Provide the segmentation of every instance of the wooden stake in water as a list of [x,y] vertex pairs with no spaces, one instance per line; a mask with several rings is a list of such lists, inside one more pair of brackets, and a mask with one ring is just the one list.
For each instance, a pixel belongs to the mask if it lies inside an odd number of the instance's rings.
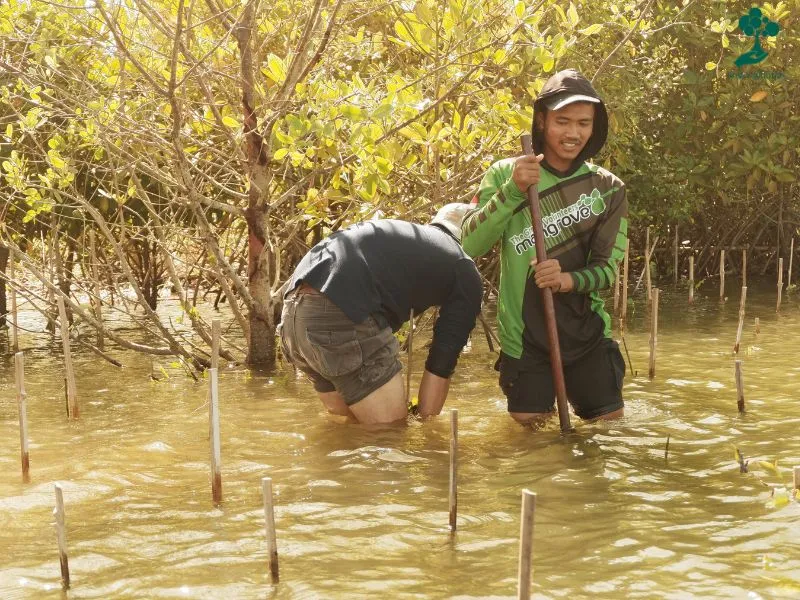
[[783,278],[783,258],[779,258],[778,263],[778,271],[777,294],[777,299],[776,312],[780,311],[781,302],[782,298]]
[[522,491],[522,503],[521,512],[520,535],[519,565],[518,572],[518,600],[529,600],[531,592],[532,557],[534,526],[534,519],[536,494],[526,489]]
[[69,418],[77,419],[79,416],[79,410],[77,400],[77,394],[75,378],[71,355],[68,322],[63,298],[59,295],[57,298],[61,334],[63,347],[66,381],[67,412]]
[[221,466],[220,421],[219,414],[218,387],[218,370],[213,368],[209,370],[210,399],[209,406],[210,413],[211,435],[211,466],[212,488],[212,497],[214,503],[220,503],[222,499]]
[[221,335],[221,322],[217,319],[212,319],[212,337],[211,368],[215,369],[219,369],[219,355]]
[[457,452],[458,446],[457,442],[458,426],[458,409],[450,409],[450,458],[449,481],[449,521],[450,531],[455,533],[457,526]]
[[24,383],[24,356],[22,352],[15,353],[15,376],[17,392],[19,419],[20,434],[22,478],[25,483],[30,482],[30,478],[29,469],[30,469],[28,440],[27,423],[26,393]]
[[747,246],[745,246],[742,251],[742,285],[745,286],[747,285]]
[[629,263],[629,240],[626,240],[625,252],[623,262],[622,294],[622,303],[620,321],[619,327],[620,335],[624,334],[625,323],[626,319],[627,311],[628,285]]
[[741,292],[739,311],[739,317],[736,338],[734,349],[734,353],[738,353],[740,345],[743,328],[745,313],[745,308],[747,292],[747,287],[743,285]]
[[654,287],[653,294],[651,312],[650,342],[649,379],[653,379],[655,375],[656,353],[657,342],[658,322],[659,294],[659,289]]
[[673,268],[674,284],[677,285],[678,279],[678,266],[679,262],[678,259],[679,237],[679,228],[677,223],[675,227],[674,249],[673,264]]
[[745,414],[745,402],[743,386],[742,361],[737,359],[735,362],[735,380],[737,392],[737,407],[740,414]]
[[279,580],[279,571],[277,541],[274,516],[273,501],[272,482],[271,478],[266,477],[262,479],[262,489],[265,520],[265,527],[269,558],[269,565],[272,582],[277,583]]
[[793,488],[796,494],[800,489],[800,466],[795,466],[793,470]]
[[613,297],[613,314],[615,318],[619,318],[619,312],[620,290],[621,279],[619,269],[619,264],[615,268],[614,290]]
[[720,251],[720,266],[719,270],[720,282],[720,302],[724,302],[725,296],[724,297],[725,287],[725,251],[724,249]]
[[760,321],[758,317],[756,317],[755,320],[755,331],[756,335],[760,334]]
[[650,259],[650,226],[648,226],[646,231],[645,264],[646,283],[648,303],[652,301],[652,284],[651,280]]
[[60,562],[62,585],[64,589],[70,588],[70,579],[66,540],[66,534],[65,513],[62,488],[60,484],[55,483],[56,506],[53,511],[56,521],[55,526],[57,534],[57,538]]
[[12,352],[16,354],[19,350],[18,333],[18,322],[17,301],[14,277],[15,279],[15,266],[14,259],[12,254],[8,264],[8,280],[9,284],[8,288],[10,292],[10,317],[12,337]]
[[412,368],[413,346],[414,318],[414,311],[412,307],[410,311],[409,325],[407,339],[407,365],[406,382],[407,402],[407,406],[412,407],[412,401],[411,376]]
[[694,299],[694,256],[689,256],[689,297],[688,301],[690,304],[693,303]]
[[794,236],[791,239],[789,259],[788,266],[787,287],[791,288],[792,282],[791,284],[792,278],[792,270],[794,247]]

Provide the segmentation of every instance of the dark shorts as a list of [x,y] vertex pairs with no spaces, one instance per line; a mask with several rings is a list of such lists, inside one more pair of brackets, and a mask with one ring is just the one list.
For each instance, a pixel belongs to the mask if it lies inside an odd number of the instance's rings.
[[[625,372],[625,364],[617,343],[610,339],[603,339],[597,347],[574,363],[564,367],[567,396],[576,414],[583,419],[593,419],[623,408],[622,385]],[[500,386],[508,399],[508,412],[531,413],[545,413],[554,411],[555,395],[550,360],[515,359],[502,353],[499,360]]]
[[382,327],[372,316],[358,324],[354,323],[332,302],[322,294],[296,293],[285,299],[279,331],[283,355],[312,380],[315,390],[321,393],[338,391],[348,405],[352,405],[385,384],[402,369],[399,359],[399,343],[388,326]]

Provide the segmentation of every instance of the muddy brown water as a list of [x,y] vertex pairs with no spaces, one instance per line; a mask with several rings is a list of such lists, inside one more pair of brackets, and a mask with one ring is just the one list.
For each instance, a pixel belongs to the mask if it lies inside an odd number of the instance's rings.
[[[491,366],[494,360],[478,327],[457,371],[445,409],[459,408],[459,511],[457,535],[448,534],[448,417],[372,431],[326,419],[309,383],[287,368],[263,375],[227,366],[220,375],[223,503],[217,508],[211,502],[206,382],[195,383],[165,358],[156,362],[170,377],[150,382],[150,357],[110,349],[126,366],[122,371],[86,352],[75,355],[81,417],[76,423],[66,420],[59,342],[44,334],[22,333],[21,344],[25,350],[32,482],[22,484],[13,365],[1,333],[0,385],[0,599],[62,598],[53,513],[55,482],[63,482],[72,586],[68,598],[516,598],[520,492],[525,487],[536,492],[533,590],[535,598],[800,598],[800,502],[791,500],[792,467],[800,464],[800,303],[796,294],[784,299],[781,313],[776,316],[774,285],[748,289],[748,311],[741,347],[748,414],[737,415],[732,350],[737,325],[738,289],[720,306],[711,287],[689,308],[684,291],[662,294],[656,379],[647,379],[648,340],[642,296],[636,296],[626,341],[636,374],[625,377],[626,418],[611,424],[584,424],[572,417],[578,432],[564,439],[554,424],[534,434],[510,422]],[[281,582],[269,581],[260,480],[273,477]],[[43,328],[35,314],[22,311],[21,324],[35,330]],[[749,462],[750,473],[741,474],[733,451],[737,446]],[[413,364],[416,383],[425,359],[419,352]],[[166,302],[161,312],[177,316],[175,305]],[[761,334],[754,334],[753,317],[760,317]]]

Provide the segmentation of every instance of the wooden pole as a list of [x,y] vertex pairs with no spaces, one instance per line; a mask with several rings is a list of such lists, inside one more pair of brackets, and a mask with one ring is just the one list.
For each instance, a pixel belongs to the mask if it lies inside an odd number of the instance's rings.
[[99,272],[97,260],[95,240],[95,233],[94,229],[89,229],[90,251],[90,270],[93,281],[93,285],[94,291],[92,300],[92,304],[94,308],[95,318],[101,325],[97,332],[97,347],[100,351],[104,351],[104,336],[102,326],[102,314],[101,291],[101,287],[99,279]]
[[719,271],[720,279],[720,302],[724,302],[725,296],[724,297],[725,287],[725,251],[724,249],[720,251],[720,267]]
[[522,498],[520,532],[520,543],[518,577],[518,600],[529,600],[531,595],[532,571],[532,560],[534,525],[534,519],[536,494],[525,488],[522,492]]
[[742,250],[742,285],[745,286],[747,285],[747,245]]
[[792,284],[792,270],[794,246],[794,237],[791,238],[788,266],[787,288],[790,288]]
[[450,409],[450,459],[449,482],[449,524],[451,533],[455,533],[457,526],[457,457],[458,445],[457,441],[458,427],[458,409]]
[[268,477],[262,478],[262,488],[265,522],[265,528],[267,541],[269,560],[269,567],[272,581],[276,584],[279,580],[279,569],[277,543],[273,504],[272,480]]
[[626,239],[625,251],[623,261],[622,295],[622,300],[620,322],[619,328],[621,337],[624,333],[627,311],[628,287],[629,263],[629,240]]
[[646,282],[647,290],[647,294],[648,304],[652,301],[652,288],[650,265],[650,226],[648,226],[646,230],[645,265]]
[[745,414],[745,401],[743,387],[742,361],[738,359],[735,362],[735,380],[737,392],[737,407],[740,414]]
[[658,320],[659,296],[659,289],[654,287],[651,311],[650,344],[649,377],[652,380],[655,376],[656,352],[657,342]]
[[783,278],[783,258],[779,258],[778,263],[778,271],[777,294],[777,299],[776,312],[780,311],[781,302],[782,298]]
[[26,393],[24,383],[24,356],[22,352],[15,353],[15,377],[17,392],[20,434],[21,454],[22,480],[26,483],[30,482],[30,474],[29,451],[27,425]]
[[755,320],[755,331],[756,335],[760,334],[760,322],[758,317],[756,317]]
[[219,369],[219,356],[221,333],[221,322],[217,319],[212,319],[212,341],[211,364],[211,368],[215,369]]
[[63,297],[59,294],[56,299],[59,313],[60,328],[63,348],[66,379],[66,392],[68,415],[69,418],[77,419],[79,416],[79,409],[77,401],[77,392],[74,372],[71,354],[68,322]]
[[53,512],[56,520],[55,526],[56,528],[61,571],[62,587],[69,590],[70,584],[70,579],[66,540],[66,533],[65,514],[62,485],[55,483],[56,506]]
[[8,284],[7,288],[10,293],[10,317],[12,337],[12,353],[16,354],[19,350],[18,333],[18,316],[17,301],[15,283],[15,263],[13,253],[10,254],[8,265]]
[[410,311],[409,325],[407,339],[407,361],[406,384],[407,406],[412,407],[412,397],[411,378],[412,368],[413,346],[414,318],[414,311],[412,307]]
[[673,268],[674,284],[677,285],[678,279],[678,259],[679,237],[679,227],[676,223],[675,230],[674,245]]
[[[562,433],[572,432],[568,410],[568,403],[559,342],[554,305],[553,293],[550,288],[544,288],[540,290],[542,295],[545,323],[548,335],[552,375],[556,396],[559,420]],[[527,191],[534,234],[537,261],[541,263],[547,260],[546,246],[540,211],[537,185],[531,185]],[[522,135],[522,145],[524,154],[529,155],[533,153],[532,140],[531,135]]]
[[689,257],[689,297],[688,302],[691,304],[694,300],[694,257],[693,255]]
[[210,399],[209,406],[210,412],[211,434],[211,465],[212,487],[212,497],[214,503],[220,503],[222,499],[221,464],[220,427],[218,396],[218,370],[213,368],[209,370]]
[[800,466],[795,466],[793,470],[793,487],[796,495],[800,490]]
[[745,313],[745,308],[747,292],[747,287],[743,285],[741,292],[739,311],[739,317],[736,338],[734,349],[734,353],[738,355],[743,328]]
[[619,315],[620,288],[621,282],[620,271],[618,264],[615,268],[614,293],[613,294],[613,313],[614,317],[618,319]]

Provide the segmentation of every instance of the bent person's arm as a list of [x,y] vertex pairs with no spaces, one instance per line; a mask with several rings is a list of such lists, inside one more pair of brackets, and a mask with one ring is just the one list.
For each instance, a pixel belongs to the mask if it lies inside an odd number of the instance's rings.
[[418,397],[419,399],[419,416],[426,417],[440,414],[446,399],[449,390],[450,378],[441,377],[425,370],[420,384]]

